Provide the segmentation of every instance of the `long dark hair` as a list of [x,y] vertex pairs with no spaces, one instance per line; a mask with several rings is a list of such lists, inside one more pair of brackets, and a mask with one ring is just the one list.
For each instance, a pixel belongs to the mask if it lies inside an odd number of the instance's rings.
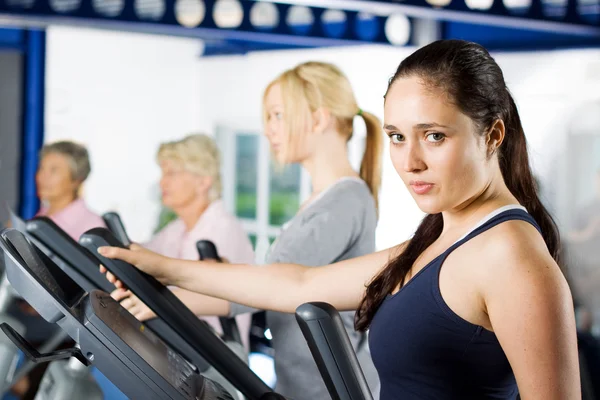
[[[389,82],[388,91],[397,79],[405,77],[418,77],[427,85],[446,94],[458,109],[473,120],[480,134],[485,135],[495,122],[500,119],[504,122],[506,131],[504,140],[497,152],[499,164],[504,181],[510,191],[529,212],[541,228],[543,238],[553,258],[559,263],[560,241],[557,226],[539,199],[533,175],[530,167],[526,140],[516,105],[506,85],[501,69],[485,48],[475,43],[458,40],[443,40],[434,42],[418,50],[401,62],[395,74]],[[404,285],[407,274],[420,254],[426,250],[441,234],[443,227],[442,213],[425,216],[412,238],[401,253],[391,260],[385,268],[370,282],[356,315],[355,325],[357,330],[367,330],[383,299],[399,285]]]

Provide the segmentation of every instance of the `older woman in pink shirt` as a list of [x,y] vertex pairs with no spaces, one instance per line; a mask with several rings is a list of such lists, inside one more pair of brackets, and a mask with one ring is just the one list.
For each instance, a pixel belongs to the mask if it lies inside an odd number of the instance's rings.
[[[227,211],[221,197],[220,156],[218,149],[212,138],[206,135],[196,134],[185,137],[181,140],[162,144],[156,157],[162,172],[160,183],[163,204],[175,212],[178,218],[169,224],[159,232],[144,246],[165,256],[191,260],[197,260],[199,256],[195,243],[200,240],[210,240],[215,244],[219,255],[234,263],[254,263],[254,254],[250,240],[239,221]],[[155,317],[150,309],[136,297],[128,292],[128,297],[121,301],[122,305],[141,321]],[[193,311],[198,304],[211,300],[210,298],[178,288],[172,288],[173,292]],[[250,313],[236,318],[245,347],[249,348]],[[221,329],[218,317],[201,317],[220,333]]]
[[61,141],[45,145],[40,152],[40,162],[36,177],[37,192],[42,204],[37,216],[47,216],[69,235],[76,240],[86,231],[92,228],[105,226],[102,218],[90,210],[80,196],[81,186],[91,171],[89,156],[86,148],[76,143],[68,141]]

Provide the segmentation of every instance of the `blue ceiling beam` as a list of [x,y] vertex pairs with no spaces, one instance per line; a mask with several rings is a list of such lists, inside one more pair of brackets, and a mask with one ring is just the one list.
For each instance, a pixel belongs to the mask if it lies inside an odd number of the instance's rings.
[[256,51],[286,50],[291,49],[295,49],[310,48],[315,46],[301,46],[285,44],[260,41],[238,40],[228,39],[230,40],[205,40],[203,44],[203,51],[202,56],[204,57],[230,55],[241,55]]
[[[545,31],[559,33],[589,36],[600,36],[600,13],[597,1],[573,0],[531,0],[528,8],[508,8],[502,0],[490,0],[488,9],[478,9],[469,7],[466,0],[447,0],[447,6],[436,6],[425,0],[276,0],[280,2],[319,6],[374,13],[378,15],[388,15],[399,13],[412,17],[486,25],[500,26],[510,28]],[[580,3],[587,3],[580,6]]]
[[452,22],[442,22],[442,38],[451,39],[461,39],[479,43],[488,49],[494,51],[532,51],[551,50],[569,48],[579,48],[600,47],[600,37],[579,36],[570,34],[522,29],[510,28],[466,23],[450,21]]
[[20,29],[8,28],[0,28],[0,51],[7,50],[22,50],[25,46],[25,36],[24,31]]
[[244,0],[239,1],[243,9],[243,18],[240,25],[234,28],[220,28],[213,17],[213,12],[216,0],[203,0],[206,8],[204,19],[195,27],[183,27],[176,18],[175,0],[166,0],[163,15],[141,16],[136,12],[135,0],[123,0],[123,7],[112,15],[106,15],[93,6],[101,1],[95,0],[74,0],[69,2],[76,5],[67,10],[58,11],[51,5],[60,2],[66,4],[66,0],[0,0],[0,15],[11,19],[13,23],[41,26],[52,24],[76,26],[83,26],[130,31],[135,31],[191,37],[212,40],[231,40],[273,43],[291,46],[334,46],[367,43],[388,43],[384,32],[385,16],[372,16],[365,18],[356,11],[346,10],[343,29],[330,29],[334,24],[322,23],[321,18],[327,9],[322,7],[308,7],[315,21],[308,25],[287,25],[285,17],[292,5],[281,3],[274,3],[280,17],[278,23],[271,28],[257,27],[250,22],[250,12],[259,2]]
[[[8,17],[14,24],[43,26],[53,24],[83,26],[201,38],[205,40],[272,44],[273,48],[333,46],[373,43],[390,44],[384,30],[389,15],[399,13],[418,18],[431,18],[439,20],[557,33],[587,37],[600,38],[600,20],[597,9],[580,15],[577,0],[567,0],[563,6],[546,7],[542,0],[532,0],[529,9],[510,10],[504,6],[503,0],[490,0],[491,7],[486,10],[470,9],[465,0],[450,0],[446,7],[436,7],[424,0],[281,0],[269,2],[275,7],[279,16],[278,22],[270,29],[252,25],[250,18],[251,10],[263,2],[239,0],[243,11],[243,17],[238,27],[220,28],[213,17],[216,0],[203,0],[205,7],[204,18],[192,27],[181,26],[176,16],[176,0],[155,0],[159,7],[149,12],[140,12],[139,6],[144,0],[0,0],[0,17]],[[306,5],[313,17],[313,22],[305,25],[287,25],[286,17],[294,4]],[[344,22],[324,23],[322,17],[328,9],[342,10],[345,16]]]

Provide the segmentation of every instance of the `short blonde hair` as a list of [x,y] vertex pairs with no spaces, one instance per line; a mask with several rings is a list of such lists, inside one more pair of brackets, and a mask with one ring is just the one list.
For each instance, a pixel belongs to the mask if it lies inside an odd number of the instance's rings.
[[70,141],[60,141],[44,145],[40,151],[39,156],[40,160],[49,153],[62,154],[68,161],[72,179],[82,184],[87,178],[91,171],[91,166],[88,151],[83,145]]
[[364,120],[367,129],[366,146],[360,169],[360,176],[368,185],[377,203],[381,178],[383,139],[383,133],[379,119],[374,115],[359,108],[350,81],[338,67],[329,63],[312,61],[300,64],[295,67],[284,72],[271,82],[264,91],[263,104],[263,119],[266,126],[268,114],[264,106],[268,92],[276,84],[280,85],[284,104],[285,130],[288,136],[288,148],[296,147],[307,131],[306,121],[310,119],[311,114],[322,107],[327,109],[335,119],[336,125],[336,130],[348,140],[352,137],[354,116],[359,116]]
[[212,178],[212,186],[209,192],[209,200],[213,201],[221,198],[222,187],[220,169],[220,153],[216,144],[212,137],[204,134],[191,134],[180,140],[162,143],[159,148],[157,155],[157,163],[166,160],[172,160],[181,164],[186,171],[202,176],[207,176]]

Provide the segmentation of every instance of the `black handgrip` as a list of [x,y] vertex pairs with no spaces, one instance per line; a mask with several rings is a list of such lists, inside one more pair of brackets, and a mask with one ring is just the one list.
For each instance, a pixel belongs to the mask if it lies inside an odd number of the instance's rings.
[[200,260],[215,260],[219,262],[222,261],[213,242],[208,240],[200,240],[196,242],[196,245]]
[[151,276],[120,260],[109,259],[97,253],[97,249],[102,246],[124,247],[108,230],[101,228],[95,228],[88,231],[81,236],[80,243],[90,251],[96,253],[104,266],[112,273],[160,318],[173,328],[187,342],[197,351],[243,394],[251,400],[259,399],[263,394],[272,391],[225,343],[212,332],[207,324],[199,319],[168,289]]
[[321,302],[305,303],[296,309],[296,318],[303,333],[332,399],[337,400],[372,400],[373,398],[341,318],[336,309],[329,304]]
[[88,366],[92,364],[81,352],[78,348],[62,349],[43,354],[38,352],[31,344],[9,325],[6,323],[1,323],[0,327],[9,339],[21,350],[28,359],[34,363],[42,363],[65,359],[72,357],[77,358],[83,365]]
[[[233,341],[242,344],[241,335],[235,318],[219,317],[219,319],[223,332],[223,339],[226,341]],[[222,261],[213,242],[208,240],[199,240],[196,244],[200,260],[215,260],[218,262]]]
[[129,247],[132,243],[127,234],[126,230],[122,221],[119,214],[115,212],[108,212],[104,214],[103,213],[102,217],[108,229],[125,247]]
[[222,315],[219,319],[222,328],[223,334],[223,340],[227,342],[235,342],[243,345],[240,332],[236,322],[235,318],[223,317]]

